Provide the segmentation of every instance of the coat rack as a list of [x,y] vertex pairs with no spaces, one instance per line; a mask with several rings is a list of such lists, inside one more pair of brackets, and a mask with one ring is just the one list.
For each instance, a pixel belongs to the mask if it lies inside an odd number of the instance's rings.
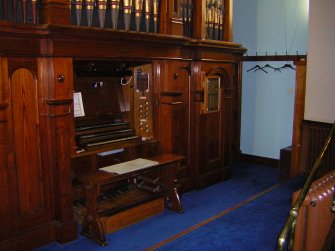
[[298,53],[298,51],[296,55],[288,55],[287,53],[284,55],[277,55],[277,53],[276,53],[273,55],[268,55],[267,53],[264,55],[258,55],[256,51],[256,55],[252,56],[249,56],[246,52],[246,56],[243,56],[243,61],[295,61],[306,60],[307,56],[307,54],[303,55]]
[[[288,55],[286,52],[286,55],[277,55],[277,53],[274,54],[276,55],[268,55],[266,52],[266,55],[259,55],[258,56],[257,51],[255,56],[249,56],[246,52],[246,55],[248,55],[243,57],[243,61],[289,61],[293,61],[294,63],[300,61],[305,61],[307,57],[307,55],[299,55],[298,50],[296,55]],[[269,64],[265,64],[264,66],[257,65],[246,71],[248,72],[253,70],[255,72],[260,70],[265,73],[268,73],[268,69],[272,69],[272,70],[280,72],[285,69],[297,70],[291,64],[287,63],[280,67],[274,67]]]

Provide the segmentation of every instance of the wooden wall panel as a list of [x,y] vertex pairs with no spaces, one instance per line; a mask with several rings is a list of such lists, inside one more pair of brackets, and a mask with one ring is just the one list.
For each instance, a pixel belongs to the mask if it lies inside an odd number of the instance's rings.
[[15,141],[15,158],[17,174],[19,209],[19,214],[31,214],[43,208],[43,188],[40,179],[42,175],[41,165],[41,153],[40,148],[39,125],[37,87],[37,82],[36,77],[27,69],[19,68],[11,75],[11,90],[12,102],[13,124],[15,125],[13,129]]
[[0,196],[1,205],[0,210],[0,240],[5,237],[12,230],[11,203],[8,194],[10,194],[10,190],[8,166],[8,147],[9,143],[8,132],[8,120],[7,116],[8,108],[8,102],[6,102],[4,93],[8,82],[7,67],[7,60],[0,57],[0,67],[1,71],[0,80],[0,164],[0,185],[1,183]]
[[160,118],[161,124],[160,122],[161,131],[159,136],[162,141],[162,148],[163,152],[167,153],[169,152],[188,156],[188,128],[189,104],[188,100],[189,90],[189,77],[188,72],[185,67],[188,67],[186,63],[171,61],[162,62],[160,63],[161,69],[159,92],[160,105],[161,113]]
[[200,118],[200,129],[201,127],[199,150],[199,167],[200,175],[205,174],[216,168],[221,165],[222,154],[221,143],[222,136],[221,135],[221,112],[212,112],[214,113],[202,114]]
[[[299,169],[301,173],[309,172],[313,166],[329,134],[332,125],[328,123],[324,123],[320,122],[303,120],[302,129],[302,152],[300,162],[301,164]],[[319,177],[327,173],[335,167],[335,139],[334,137],[327,151],[321,164],[318,172],[316,176]]]
[[[192,131],[192,161],[191,166],[193,166],[194,176],[196,180],[196,186],[200,188],[216,182],[221,181],[230,177],[230,164],[236,154],[238,144],[236,143],[239,138],[239,133],[233,128],[239,128],[239,119],[236,115],[239,111],[240,103],[240,99],[236,97],[239,93],[238,78],[236,78],[236,68],[233,64],[216,62],[199,62],[197,65],[193,64],[194,73],[193,84],[191,91],[193,95],[192,100],[193,102],[191,106],[193,126]],[[204,102],[203,93],[203,76],[216,76],[220,77],[221,86],[220,95],[220,108],[218,112],[204,113],[201,110],[202,103]]]
[[[8,232],[22,237],[27,229],[35,228],[38,225],[43,223],[45,227],[51,221],[50,198],[50,185],[45,156],[44,148],[45,144],[40,123],[44,118],[41,109],[44,105],[39,102],[41,95],[39,88],[37,65],[36,59],[32,58],[10,58],[7,60],[2,60],[2,69],[6,79],[2,79],[2,85],[3,97],[8,105],[3,121],[4,132],[6,133],[4,140],[5,144],[0,155],[3,155],[5,167],[2,170],[4,183],[8,190],[4,189],[2,196],[7,205],[10,212],[7,214],[10,218],[2,228],[12,229]],[[13,247],[17,247],[23,244],[18,241]],[[50,239],[49,236],[45,239]]]
[[223,104],[224,109],[223,110],[223,115],[221,120],[223,125],[224,125],[222,134],[223,140],[222,138],[223,156],[223,165],[226,166],[230,165],[232,161],[233,157],[233,150],[232,152],[233,144],[234,136],[235,136],[233,132],[233,112],[234,106],[233,102],[234,100],[229,94],[224,91]]
[[54,211],[54,218],[57,235],[56,240],[62,243],[75,239],[77,235],[76,229],[77,225],[73,218],[72,205],[73,199],[72,195],[71,168],[71,154],[73,151],[74,123],[72,111],[73,87],[73,66],[71,58],[44,58],[39,60],[40,73],[40,80],[48,86],[44,90],[46,97],[46,125],[45,132],[48,139],[48,143],[50,154],[50,165],[52,170],[53,180]]
[[189,101],[189,87],[190,83],[189,76],[189,63],[180,61],[161,61],[154,66],[157,66],[154,76],[155,74],[156,81],[155,92],[159,101],[159,111],[156,110],[156,117],[158,117],[154,125],[158,133],[158,137],[160,144],[161,151],[164,153],[173,153],[182,155],[186,157],[186,161],[181,166],[179,176],[182,191],[190,190],[193,186],[191,179],[190,168],[189,162],[191,157],[190,154],[190,123],[189,118],[190,114]]

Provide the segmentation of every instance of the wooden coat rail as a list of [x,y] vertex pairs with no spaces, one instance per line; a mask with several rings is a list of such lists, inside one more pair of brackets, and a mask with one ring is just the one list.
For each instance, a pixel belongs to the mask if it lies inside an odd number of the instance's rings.
[[306,60],[307,56],[308,55],[263,55],[261,56],[243,56],[243,61],[295,61]]

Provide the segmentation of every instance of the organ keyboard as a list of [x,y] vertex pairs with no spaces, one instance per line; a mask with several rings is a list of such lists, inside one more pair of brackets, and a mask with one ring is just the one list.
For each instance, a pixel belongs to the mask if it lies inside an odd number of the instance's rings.
[[111,144],[122,141],[126,141],[137,142],[141,140],[140,136],[136,135],[135,129],[130,127],[130,123],[125,121],[121,121],[117,120],[117,121],[101,123],[92,124],[84,125],[80,125],[76,127],[76,144],[79,149],[91,150],[97,147],[105,146]]

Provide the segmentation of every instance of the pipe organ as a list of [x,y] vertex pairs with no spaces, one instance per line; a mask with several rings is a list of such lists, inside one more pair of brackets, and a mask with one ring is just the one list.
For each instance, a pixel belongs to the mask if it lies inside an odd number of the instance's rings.
[[[231,22],[231,0],[152,0],[36,0],[18,1],[0,0],[0,183],[2,187],[0,194],[0,250],[18,250],[31,249],[55,241],[63,243],[77,239],[77,224],[84,224],[84,234],[91,237],[98,236],[99,243],[104,243],[104,233],[116,218],[122,218],[129,210],[139,219],[143,208],[151,212],[154,207],[167,208],[182,213],[180,193],[205,187],[230,178],[231,163],[239,154],[241,79],[241,62],[245,49],[232,41]],[[124,164],[143,159],[153,161],[154,165],[124,171]],[[114,165],[121,166],[118,173],[109,172]],[[100,198],[105,198],[108,202],[100,204]],[[123,200],[122,207],[116,203]]]

